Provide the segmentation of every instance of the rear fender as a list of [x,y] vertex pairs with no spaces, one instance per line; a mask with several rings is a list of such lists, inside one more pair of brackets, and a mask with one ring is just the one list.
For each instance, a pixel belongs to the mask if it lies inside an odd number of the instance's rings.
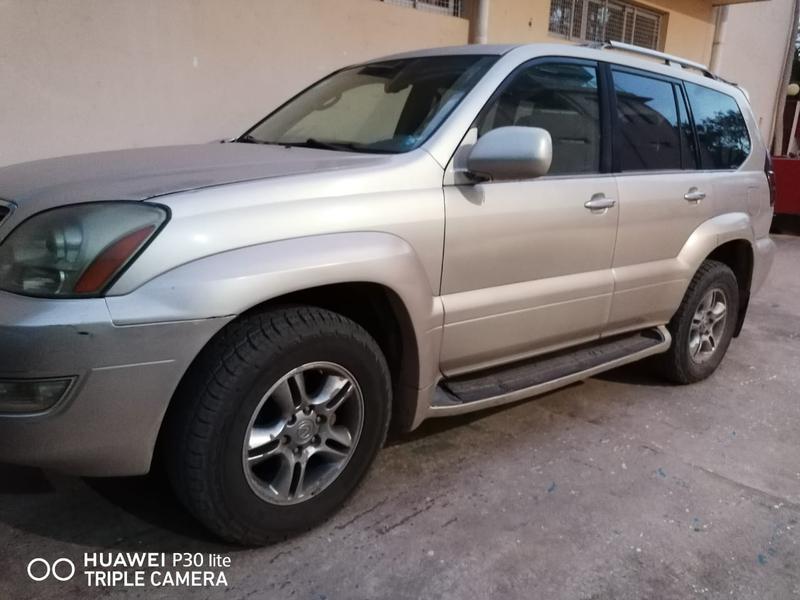
[[[751,249],[755,247],[755,240],[753,224],[748,214],[740,212],[734,212],[717,216],[705,222],[694,231],[680,253],[678,258],[684,269],[686,284],[682,291],[682,296],[685,292],[691,279],[704,260],[710,256],[714,251],[730,241],[744,240],[750,245]],[[743,325],[749,303],[752,281],[740,282],[741,294],[736,327],[734,331],[734,337],[738,336]]]

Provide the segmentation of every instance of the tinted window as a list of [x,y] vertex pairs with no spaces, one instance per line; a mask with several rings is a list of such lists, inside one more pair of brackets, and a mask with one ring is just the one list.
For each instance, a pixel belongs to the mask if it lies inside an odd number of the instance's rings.
[[686,88],[698,135],[702,168],[707,169],[735,169],[743,163],[750,151],[750,141],[745,121],[736,102],[732,97],[720,92],[694,84],[687,83]]
[[614,72],[613,76],[617,100],[620,166],[623,171],[640,170],[664,170],[681,168],[681,131],[674,87],[670,82],[623,72]]
[[596,67],[579,64],[547,62],[523,68],[505,84],[500,93],[483,111],[477,122],[479,136],[493,129],[505,126],[523,126],[538,127],[548,130],[553,140],[553,159],[550,174],[568,174],[595,173],[599,171],[601,141],[599,115],[599,103]]

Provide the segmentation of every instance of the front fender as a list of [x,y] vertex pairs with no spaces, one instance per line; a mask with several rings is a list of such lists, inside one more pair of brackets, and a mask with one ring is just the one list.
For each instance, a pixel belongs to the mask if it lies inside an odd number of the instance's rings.
[[376,232],[351,232],[298,238],[255,245],[205,257],[173,269],[155,278],[128,294],[105,299],[114,323],[121,326],[128,325],[202,319],[238,315],[266,301],[289,293],[330,284],[360,282],[380,284],[392,290],[402,301],[412,322],[420,361],[420,388],[433,381],[438,345],[435,341],[442,325],[443,312],[423,267],[412,247],[404,240],[392,234]]

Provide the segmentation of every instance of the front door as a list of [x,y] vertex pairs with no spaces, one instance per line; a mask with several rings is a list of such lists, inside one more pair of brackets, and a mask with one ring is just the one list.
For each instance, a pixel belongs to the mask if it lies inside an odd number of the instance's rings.
[[442,288],[445,317],[441,369],[447,375],[509,361],[599,337],[607,321],[613,288],[612,263],[618,216],[616,179],[605,172],[606,126],[602,125],[597,65],[590,61],[551,58],[535,60],[519,69],[507,79],[474,123],[473,139],[495,128],[509,125],[542,127],[550,132],[553,140],[553,163],[549,174],[536,180],[474,183],[463,181],[445,186],[446,228]]

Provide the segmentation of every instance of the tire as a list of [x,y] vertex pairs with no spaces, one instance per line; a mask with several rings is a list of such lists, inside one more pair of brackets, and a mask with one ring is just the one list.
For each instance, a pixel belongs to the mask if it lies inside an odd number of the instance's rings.
[[[675,383],[686,384],[697,382],[707,378],[717,369],[730,344],[737,323],[739,304],[739,290],[737,280],[732,270],[725,264],[712,260],[705,260],[694,275],[680,306],[668,325],[673,341],[669,351],[657,357],[657,367],[663,377]],[[725,312],[721,324],[718,317],[720,302],[724,304]],[[709,332],[710,341],[701,334],[705,331]]]
[[180,500],[200,522],[222,539],[246,546],[263,545],[311,528],[330,517],[359,484],[385,440],[391,412],[391,383],[387,363],[377,344],[361,326],[339,314],[313,307],[285,307],[241,318],[222,331],[202,353],[179,390],[168,422],[166,463],[168,476]]

